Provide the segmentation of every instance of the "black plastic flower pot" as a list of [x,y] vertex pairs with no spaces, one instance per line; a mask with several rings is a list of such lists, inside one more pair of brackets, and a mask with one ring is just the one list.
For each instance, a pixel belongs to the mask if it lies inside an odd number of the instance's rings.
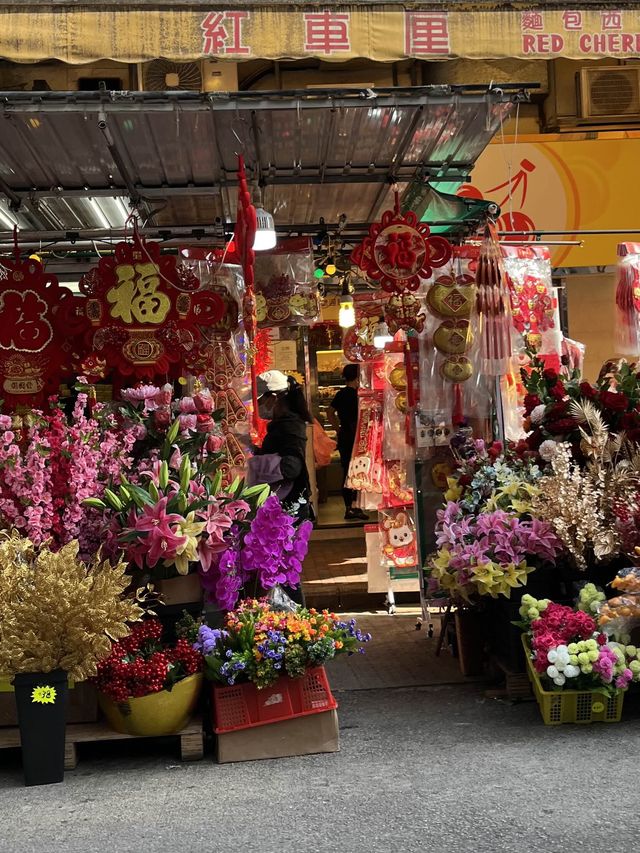
[[22,756],[25,785],[30,786],[63,782],[64,776],[65,734],[65,709],[68,692],[68,674],[61,669],[46,673],[19,673],[13,679],[22,747]]

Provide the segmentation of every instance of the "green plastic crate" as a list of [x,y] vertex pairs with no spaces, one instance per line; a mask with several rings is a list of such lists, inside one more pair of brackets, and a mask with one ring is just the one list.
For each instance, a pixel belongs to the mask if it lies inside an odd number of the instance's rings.
[[557,725],[565,723],[584,724],[595,722],[615,723],[620,721],[623,707],[624,692],[620,691],[611,696],[595,691],[577,691],[573,690],[551,691],[545,690],[531,659],[531,651],[527,637],[523,633],[522,640],[525,651],[528,673],[539,707],[545,725]]

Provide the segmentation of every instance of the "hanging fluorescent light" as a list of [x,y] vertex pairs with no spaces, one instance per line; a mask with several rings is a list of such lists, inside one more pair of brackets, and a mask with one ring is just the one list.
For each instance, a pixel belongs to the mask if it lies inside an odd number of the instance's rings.
[[8,209],[3,206],[0,206],[0,224],[5,226],[9,230],[13,230],[14,226],[18,225],[17,219],[14,216]]
[[274,248],[277,242],[274,219],[272,215],[263,208],[259,206],[256,210],[257,225],[253,247],[254,251],[265,251]]
[[253,247],[254,251],[265,251],[276,247],[277,239],[273,215],[264,209],[262,205],[261,193],[259,193],[260,198],[256,210],[257,225]]
[[345,285],[340,299],[339,316],[339,326],[346,329],[353,327],[355,324],[355,314],[353,298],[348,292],[344,292],[347,290],[347,285]]
[[393,341],[393,337],[390,333],[386,322],[381,318],[374,328],[373,340],[373,344],[376,349],[384,349],[386,344]]
[[90,204],[98,220],[103,228],[110,229],[111,225],[109,221],[105,215],[102,209],[95,198],[89,198]]

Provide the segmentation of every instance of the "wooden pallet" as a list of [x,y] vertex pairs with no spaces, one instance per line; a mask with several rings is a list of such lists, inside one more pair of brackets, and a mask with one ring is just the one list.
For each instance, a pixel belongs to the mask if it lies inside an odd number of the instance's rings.
[[[80,743],[137,739],[139,737],[116,732],[104,723],[100,721],[95,723],[67,725],[66,730],[65,757],[65,770],[75,769],[78,763],[77,746]],[[203,758],[204,750],[204,737],[201,718],[195,717],[185,728],[175,735],[171,735],[166,737],[178,737],[180,741],[181,759],[185,761],[198,760]],[[20,733],[17,727],[0,728],[0,749],[20,746]]]
[[534,697],[530,681],[526,672],[514,672],[498,657],[492,656],[490,660],[492,667],[501,673],[504,679],[504,687],[497,689],[495,688],[485,692],[493,698],[504,698],[510,701],[533,701]]

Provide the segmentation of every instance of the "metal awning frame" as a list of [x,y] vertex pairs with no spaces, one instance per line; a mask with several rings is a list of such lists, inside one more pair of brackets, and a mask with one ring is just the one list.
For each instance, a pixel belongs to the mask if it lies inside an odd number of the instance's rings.
[[[100,187],[28,186],[11,186],[0,177],[0,192],[6,196],[11,210],[23,213],[46,241],[55,231],[38,210],[40,202],[47,199],[97,197],[128,198],[132,208],[140,210],[142,219],[151,222],[154,200],[185,197],[194,198],[220,195],[227,223],[231,225],[226,195],[237,183],[235,172],[224,168],[221,157],[221,174],[214,183],[149,186],[134,182],[111,124],[111,117],[143,110],[148,113],[173,113],[178,118],[181,113],[235,113],[242,133],[249,136],[258,160],[248,164],[251,180],[261,186],[339,184],[380,184],[372,210],[372,215],[392,184],[407,183],[416,179],[434,184],[467,180],[474,163],[455,158],[460,146],[445,160],[406,164],[404,160],[425,109],[432,105],[448,106],[451,117],[460,102],[486,108],[487,127],[491,110],[495,105],[528,100],[528,89],[536,88],[536,84],[506,84],[498,86],[433,86],[368,90],[336,89],[270,92],[208,93],[182,92],[0,92],[0,118],[10,121],[16,115],[73,113],[88,121],[94,120],[117,167],[121,181]],[[389,163],[348,164],[338,169],[327,164],[327,155],[334,119],[341,109],[355,108],[412,108],[416,111]],[[260,135],[255,115],[264,110],[294,110],[300,115],[307,110],[326,110],[330,115],[321,161],[309,166],[276,167],[262,160]],[[238,154],[245,144],[240,136],[232,130],[238,141]],[[297,225],[289,225],[287,231],[297,232]],[[438,137],[429,148],[434,151],[439,141]],[[3,144],[0,123],[0,150]],[[357,140],[353,141],[353,151],[357,150]],[[211,123],[215,138],[215,122]]]

